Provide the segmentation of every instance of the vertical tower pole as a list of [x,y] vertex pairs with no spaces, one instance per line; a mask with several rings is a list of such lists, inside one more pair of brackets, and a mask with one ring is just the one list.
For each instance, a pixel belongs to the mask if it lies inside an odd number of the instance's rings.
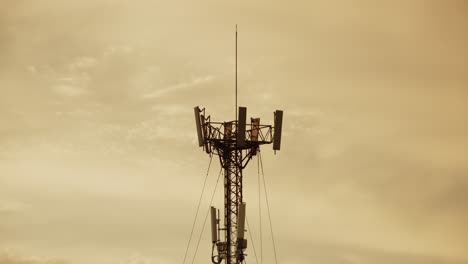
[[225,236],[226,248],[226,264],[236,264],[241,262],[237,253],[237,244],[238,240],[237,236],[239,205],[243,202],[242,185],[242,150],[236,148],[235,144],[225,144],[221,150],[222,154],[222,161],[224,172],[224,213]]
[[231,201],[231,173],[230,169],[231,163],[231,151],[228,145],[223,151],[224,177],[224,187],[225,191],[224,198],[225,203],[224,204],[224,208],[225,220],[224,218],[225,226],[225,230],[226,252],[226,264],[231,264],[231,257],[232,253],[231,246],[232,248],[231,237],[231,230],[232,226],[231,219],[231,205],[230,207]]

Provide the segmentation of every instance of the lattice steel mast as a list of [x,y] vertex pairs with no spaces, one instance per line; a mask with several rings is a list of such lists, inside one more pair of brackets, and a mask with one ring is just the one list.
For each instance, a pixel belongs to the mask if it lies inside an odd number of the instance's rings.
[[[247,247],[247,241],[244,237],[245,229],[245,204],[243,200],[243,170],[262,145],[273,143],[273,150],[280,150],[283,111],[277,109],[274,113],[274,126],[260,124],[260,118],[251,118],[251,122],[247,125],[247,107],[239,107],[235,120],[224,122],[215,122],[205,113],[205,109],[200,109],[197,105],[194,109],[199,146],[203,148],[209,155],[217,155],[224,170],[224,228],[220,228],[219,214],[215,208],[211,208],[213,250],[211,259],[213,263],[218,264],[224,260],[226,264],[241,264],[245,258],[244,252]],[[237,107],[237,27],[236,29],[236,109]],[[224,241],[221,241],[220,232],[224,230]],[[213,252],[215,247],[217,253]]]

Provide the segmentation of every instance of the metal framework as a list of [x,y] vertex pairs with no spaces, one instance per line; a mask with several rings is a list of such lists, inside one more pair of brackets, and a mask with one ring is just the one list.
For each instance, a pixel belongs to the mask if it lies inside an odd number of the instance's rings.
[[[215,216],[212,217],[216,223],[211,223],[217,227],[212,226],[212,230],[224,231],[224,241],[220,241],[216,234],[213,238],[213,250],[216,245],[218,255],[212,254],[212,263],[219,264],[224,260],[226,264],[238,264],[243,262],[245,257],[244,251],[247,246],[247,242],[243,237],[244,230],[237,230],[239,226],[244,229],[243,225],[239,223],[245,215],[241,216],[239,214],[240,207],[243,203],[243,170],[258,150],[261,145],[275,143],[275,150],[279,150],[281,131],[282,115],[282,111],[279,110],[275,112],[275,124],[276,128],[270,125],[262,125],[259,118],[251,118],[251,124],[246,124],[245,120],[246,108],[239,107],[239,120],[224,122],[212,122],[210,116],[206,116],[205,109],[200,110],[199,106],[194,108],[199,142],[199,147],[203,146],[204,150],[211,155],[217,155],[224,170],[224,228],[219,227],[219,218]],[[276,132],[277,138],[273,137]],[[242,234],[240,238],[238,234]]]

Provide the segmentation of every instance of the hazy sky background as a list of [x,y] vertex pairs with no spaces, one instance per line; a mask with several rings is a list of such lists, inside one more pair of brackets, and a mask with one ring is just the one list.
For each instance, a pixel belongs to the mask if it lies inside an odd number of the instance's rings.
[[[468,263],[468,108],[468,5],[466,1],[182,1],[124,1],[2,0],[0,8],[0,264],[90,263],[117,264],[181,264],[209,158],[197,146],[192,107],[202,105],[217,120],[228,120],[234,117],[234,27],[239,25],[239,103],[248,107],[248,115],[271,124],[275,109],[285,110],[282,150],[274,156],[270,145],[262,150],[280,264],[388,263],[417,264]],[[249,218],[258,252],[257,166],[254,161],[245,172],[246,198]],[[211,245],[207,228],[195,263],[209,263]],[[215,161],[208,179],[208,194],[213,189],[219,167]],[[273,263],[271,244],[264,241],[265,263]],[[222,208],[222,189],[218,189],[215,205]],[[248,263],[255,263],[250,241]],[[206,195],[203,204],[203,217],[209,201]]]

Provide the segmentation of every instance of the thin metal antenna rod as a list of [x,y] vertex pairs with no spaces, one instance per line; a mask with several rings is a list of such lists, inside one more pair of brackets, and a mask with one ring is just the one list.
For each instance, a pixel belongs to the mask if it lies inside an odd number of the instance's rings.
[[235,43],[235,118],[236,116],[235,120],[237,120],[237,104],[238,96],[237,79],[237,35],[238,37],[237,28],[237,23],[236,26]]

